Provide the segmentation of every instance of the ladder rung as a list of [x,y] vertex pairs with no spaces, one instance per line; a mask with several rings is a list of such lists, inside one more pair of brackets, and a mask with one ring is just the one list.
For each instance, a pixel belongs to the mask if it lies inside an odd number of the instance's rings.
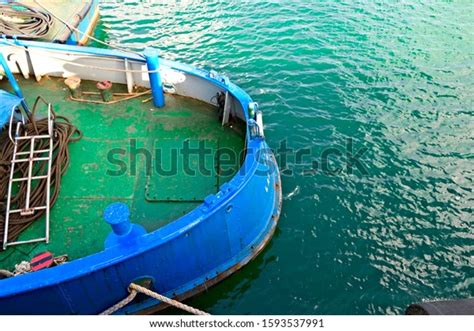
[[[48,149],[45,149],[41,150],[33,150],[33,153],[48,153],[51,151]],[[18,152],[16,153],[17,157],[19,155],[30,155],[30,151],[25,151],[27,152]]]
[[[40,210],[44,210],[48,207],[44,206],[39,206],[41,207],[33,207],[29,209],[35,211]],[[14,210],[10,210],[10,214],[16,213],[20,213],[24,212],[24,209],[16,209]]]
[[49,139],[52,137],[49,135],[38,135],[36,136],[21,136],[15,137],[15,140],[22,140],[45,139]]
[[[3,251],[9,246],[45,241],[47,244],[49,241],[50,198],[50,190],[51,166],[53,150],[53,135],[52,126],[53,128],[52,108],[51,104],[48,104],[48,134],[36,135],[37,136],[19,135],[20,129],[22,123],[18,122],[16,130],[15,142],[14,147],[10,170],[10,179],[8,183],[8,190],[6,211],[3,235]],[[45,227],[46,236],[43,238],[12,242],[8,243],[9,223],[11,214],[19,214],[22,216],[34,215],[36,211],[46,210],[46,229]],[[31,187],[31,180],[46,179],[48,184],[46,186],[46,197],[45,206],[30,207]],[[23,182],[27,181],[27,189],[25,199],[24,208],[11,210],[12,196],[12,182]],[[27,177],[14,178],[15,170],[15,165],[19,163],[27,163],[28,169],[28,173]],[[46,175],[33,176],[33,169],[37,164],[33,162],[46,161],[48,169]],[[29,144],[28,151],[18,151],[19,141],[24,141]],[[49,144],[48,148],[42,144],[34,144],[38,140],[45,140],[49,139]],[[47,157],[40,157],[46,153]]]
[[[49,157],[39,157],[31,159],[32,162],[41,161],[49,161]],[[12,163],[17,163],[28,162],[30,161],[29,157],[24,159],[18,159],[12,160]]]
[[[35,180],[46,179],[49,177],[47,175],[44,175],[40,176],[35,176],[31,177],[31,180]],[[15,178],[11,181],[13,182],[17,182],[26,181],[28,180],[28,177],[25,177],[21,178]]]
[[38,242],[47,241],[47,238],[39,238],[37,239],[27,240],[23,241],[9,242],[5,244],[5,247],[10,246],[19,245],[21,244],[34,243]]

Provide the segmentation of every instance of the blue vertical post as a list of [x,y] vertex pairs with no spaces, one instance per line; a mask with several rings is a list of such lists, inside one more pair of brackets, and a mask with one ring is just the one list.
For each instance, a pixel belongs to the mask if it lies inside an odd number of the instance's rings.
[[21,103],[26,112],[29,112],[29,108],[26,103],[22,92],[18,84],[15,79],[15,78],[8,65],[2,53],[0,53],[0,62],[7,77],[15,93],[18,97],[22,99]]
[[160,75],[158,71],[159,67],[159,53],[156,49],[151,47],[147,47],[144,52],[145,60],[146,58],[147,67],[149,74],[150,85],[152,93],[153,98],[153,102],[155,106],[161,108],[165,106],[165,102],[162,83]]

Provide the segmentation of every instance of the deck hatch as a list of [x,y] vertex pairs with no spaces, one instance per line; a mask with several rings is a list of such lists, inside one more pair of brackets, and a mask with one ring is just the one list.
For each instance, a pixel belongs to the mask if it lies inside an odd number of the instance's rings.
[[150,174],[147,178],[147,182],[145,190],[145,197],[147,201],[154,202],[202,202],[207,195],[217,192],[219,183],[218,176],[218,142],[215,140],[192,139],[182,140],[165,139],[155,142],[153,168]]

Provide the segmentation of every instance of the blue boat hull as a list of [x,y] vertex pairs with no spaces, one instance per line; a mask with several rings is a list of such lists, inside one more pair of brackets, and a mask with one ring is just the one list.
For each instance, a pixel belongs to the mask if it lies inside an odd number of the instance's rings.
[[[110,247],[99,253],[69,262],[60,266],[0,281],[0,314],[98,314],[128,296],[128,286],[133,282],[144,284],[153,290],[166,296],[183,300],[200,292],[228,276],[246,264],[260,252],[269,241],[275,229],[281,211],[281,182],[276,160],[262,135],[251,136],[247,128],[247,155],[238,174],[229,182],[221,186],[217,194],[208,196],[203,204],[183,217],[153,232],[145,234],[128,244]],[[231,93],[240,104],[244,112],[245,118],[249,118],[247,107],[252,100],[245,92],[224,78],[211,76],[208,72],[168,61],[169,66],[215,85]],[[150,312],[164,307],[159,300],[139,298],[116,313],[123,314],[133,314]],[[86,53],[94,51],[97,56],[112,56],[142,61],[134,55],[120,52],[51,44],[47,47],[60,51]],[[45,47],[39,43],[22,43],[31,47]]]
[[[265,176],[254,176],[242,190],[229,200],[229,203],[215,210],[205,219],[199,220],[197,225],[184,229],[168,240],[160,236],[159,231],[148,235],[136,246],[127,248],[117,247],[105,251],[93,257],[97,264],[85,266],[91,270],[78,277],[73,276],[76,265],[83,261],[78,260],[61,267],[63,272],[72,276],[67,280],[59,282],[47,273],[56,272],[59,267],[43,271],[43,278],[52,277],[49,284],[40,288],[33,288],[8,296],[2,295],[0,299],[0,313],[5,314],[97,314],[111,306],[128,295],[127,289],[130,283],[146,278],[153,280],[152,288],[159,293],[182,300],[198,293],[228,276],[247,263],[260,252],[269,241],[275,229],[280,211],[281,201],[280,179],[277,173],[272,173],[269,185]],[[150,299],[124,307],[119,313],[125,314],[144,313],[163,308],[157,300]],[[38,275],[30,274],[5,281],[20,281],[27,285],[31,278]],[[101,266],[100,261],[106,261],[113,256],[117,260]],[[228,211],[228,204],[235,206],[231,215]],[[275,188],[265,193],[264,186]]]

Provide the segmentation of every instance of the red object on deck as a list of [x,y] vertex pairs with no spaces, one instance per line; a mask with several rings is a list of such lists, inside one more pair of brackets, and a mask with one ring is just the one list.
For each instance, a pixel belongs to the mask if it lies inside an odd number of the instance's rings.
[[30,263],[31,269],[32,271],[36,271],[50,267],[53,263],[54,257],[53,259],[53,254],[47,251],[38,254],[34,256]]
[[97,83],[96,86],[99,90],[107,90],[111,88],[112,86],[112,82],[108,81],[109,80],[105,80]]

